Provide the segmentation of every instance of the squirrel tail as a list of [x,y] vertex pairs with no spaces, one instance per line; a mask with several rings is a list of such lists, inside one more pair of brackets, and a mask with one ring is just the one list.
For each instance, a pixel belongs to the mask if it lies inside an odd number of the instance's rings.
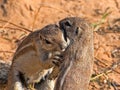
[[[8,73],[11,65],[11,61],[7,62],[9,61],[6,61],[0,60],[0,90],[1,88],[5,88],[6,85],[8,80],[7,81],[8,77]],[[5,89],[1,89],[3,90]]]

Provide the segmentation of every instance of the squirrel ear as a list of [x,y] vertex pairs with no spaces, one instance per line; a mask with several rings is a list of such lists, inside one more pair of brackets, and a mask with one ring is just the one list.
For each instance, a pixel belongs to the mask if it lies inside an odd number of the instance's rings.
[[72,25],[71,21],[67,20],[65,23],[65,26],[67,26],[71,27]]

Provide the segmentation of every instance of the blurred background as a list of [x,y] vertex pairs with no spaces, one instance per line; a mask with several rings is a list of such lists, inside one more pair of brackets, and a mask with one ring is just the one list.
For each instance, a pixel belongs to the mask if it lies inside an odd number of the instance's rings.
[[89,87],[89,90],[120,90],[120,0],[0,0],[0,60],[8,61],[12,60],[12,57],[16,49],[22,38],[26,36],[31,32],[37,29],[39,29],[50,23],[55,23],[62,19],[66,17],[73,16],[84,18],[90,22],[94,32],[94,68]]

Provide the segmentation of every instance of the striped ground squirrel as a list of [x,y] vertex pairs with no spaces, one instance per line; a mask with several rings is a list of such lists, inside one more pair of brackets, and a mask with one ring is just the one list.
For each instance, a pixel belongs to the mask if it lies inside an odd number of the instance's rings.
[[62,61],[61,62],[60,54],[65,51],[69,44],[69,39],[65,39],[63,34],[62,30],[60,30],[58,26],[53,24],[52,24],[44,27],[43,29],[33,32],[26,37],[19,46],[16,51],[14,55],[12,65],[9,74],[8,81],[7,90],[28,90],[30,89],[29,85],[39,82],[40,82],[40,80],[44,78],[47,74],[52,73],[50,79],[55,78],[57,78],[56,77],[58,73],[55,73],[59,70],[59,66]]
[[56,82],[55,89],[53,90],[87,90],[88,88],[89,83],[91,74],[92,73],[93,61],[93,49],[94,51],[93,44],[93,32],[91,27],[89,23],[85,20],[81,18],[77,17],[69,17],[64,19],[59,22],[61,29],[65,30],[64,31],[65,36],[67,36],[70,40],[71,44],[67,50],[64,53],[63,57],[64,61],[62,66],[61,67],[61,71]]

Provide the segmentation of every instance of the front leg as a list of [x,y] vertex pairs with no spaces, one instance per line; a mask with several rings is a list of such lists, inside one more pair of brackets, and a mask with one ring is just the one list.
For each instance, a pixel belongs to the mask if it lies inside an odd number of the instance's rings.
[[53,57],[52,64],[53,62],[54,66],[60,67],[63,62],[63,55],[61,53],[57,52],[56,52]]
[[54,65],[53,71],[52,72],[49,76],[48,79],[50,80],[54,79],[52,80],[56,79],[60,71],[60,68],[63,62],[62,55],[56,55],[53,60],[52,62]]
[[57,66],[59,67],[63,61],[62,56],[60,52],[56,52],[54,53],[50,53],[48,57],[50,57],[46,59],[48,60],[41,61],[41,66],[43,69],[47,69]]
[[60,70],[61,69],[57,66],[56,65],[53,69],[52,73],[48,76],[48,79],[51,80],[55,80],[59,74]]

